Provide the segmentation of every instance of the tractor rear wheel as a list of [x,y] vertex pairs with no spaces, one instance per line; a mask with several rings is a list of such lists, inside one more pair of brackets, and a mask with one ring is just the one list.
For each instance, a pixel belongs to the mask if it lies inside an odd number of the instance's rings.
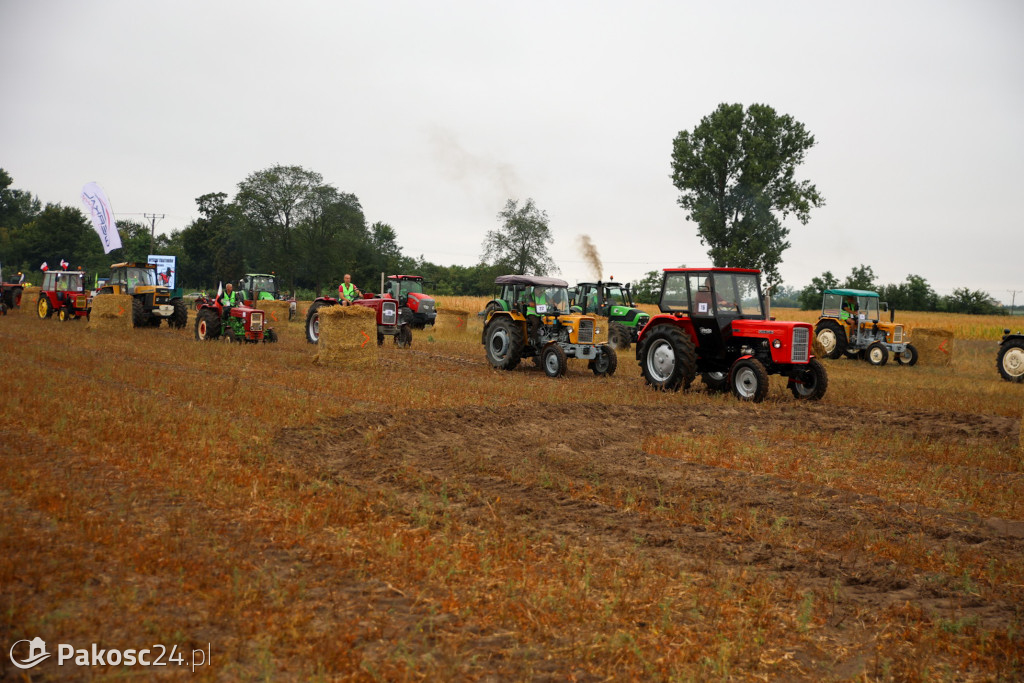
[[630,348],[631,344],[631,338],[629,330],[622,323],[614,322],[609,324],[608,343],[617,350],[625,350]]
[[216,339],[220,336],[221,328],[221,322],[218,313],[213,309],[202,309],[197,313],[195,325],[195,339],[198,341],[204,341]]
[[719,393],[728,391],[729,387],[729,380],[728,373],[723,371],[702,372],[701,378],[709,393]]
[[789,387],[794,396],[798,399],[811,400],[819,400],[825,395],[828,384],[827,374],[825,368],[816,358],[812,358],[806,367],[793,375],[789,381]]
[[733,395],[738,399],[743,401],[762,402],[768,394],[769,382],[767,371],[761,362],[753,358],[746,358],[735,361],[730,372],[730,384]]
[[588,366],[596,376],[610,376],[614,375],[617,365],[617,355],[615,350],[611,344],[603,344],[598,346],[598,356],[594,359],[588,362]]
[[51,317],[53,313],[53,309],[48,298],[44,295],[41,295],[38,302],[37,308],[37,312],[40,319],[46,319]]
[[319,310],[323,307],[333,305],[320,302],[315,302],[308,308],[305,325],[307,342],[313,344],[317,344],[319,339]]
[[819,323],[815,332],[816,340],[825,352],[826,357],[833,359],[837,359],[842,355],[843,351],[847,346],[847,339],[845,331],[839,323],[833,320],[825,320]]
[[842,353],[849,359],[862,359],[862,351],[855,347],[846,347]]
[[169,320],[169,325],[177,330],[183,328],[187,325],[188,315],[188,308],[184,301],[180,299],[175,299],[171,302],[175,310]]
[[875,366],[884,366],[888,361],[889,353],[887,348],[880,342],[874,342],[864,351],[864,359],[871,364]]
[[1007,381],[1019,383],[1024,382],[1024,339],[1011,339],[1001,345],[997,357],[997,367],[1002,378]]
[[524,338],[522,326],[517,322],[505,316],[492,321],[487,327],[484,335],[487,359],[493,367],[506,370],[512,370],[519,364],[524,344]]
[[545,347],[541,354],[542,364],[545,374],[549,377],[556,378],[564,376],[567,370],[567,358],[565,353],[557,343],[552,343]]
[[916,365],[918,358],[918,352],[912,344],[907,344],[904,351],[899,353],[896,353],[894,357],[898,364],[903,365],[912,366]]
[[643,376],[647,384],[659,390],[676,390],[688,388],[696,374],[696,354],[692,340],[685,331],[670,324],[663,324],[647,330],[640,341],[638,354]]

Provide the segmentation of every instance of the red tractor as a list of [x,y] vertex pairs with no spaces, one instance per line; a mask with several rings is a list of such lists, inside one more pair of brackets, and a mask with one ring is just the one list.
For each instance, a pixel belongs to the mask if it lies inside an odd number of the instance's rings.
[[383,296],[397,298],[400,308],[399,313],[401,320],[409,322],[414,329],[424,329],[426,325],[434,325],[436,318],[436,304],[434,299],[423,292],[423,277],[416,275],[392,275],[387,277],[386,281],[383,286]]
[[662,313],[651,318],[638,336],[636,357],[646,382],[654,388],[665,390],[688,388],[698,372],[710,392],[730,390],[740,400],[760,402],[768,395],[769,375],[778,374],[788,378],[788,387],[797,399],[816,400],[825,396],[828,380],[824,366],[811,355],[812,325],[808,323],[775,321],[766,315],[758,270],[731,268],[665,269],[659,307]]
[[277,333],[266,325],[266,317],[263,311],[243,304],[228,308],[225,316],[225,309],[219,297],[213,299],[201,296],[196,302],[195,339],[199,341],[214,340],[223,337],[231,341],[254,343],[262,342],[273,343],[278,341]]
[[84,271],[45,271],[37,306],[38,316],[42,319],[48,319],[56,313],[59,320],[66,321],[83,317],[88,317],[91,309],[91,298],[84,285]]
[[[412,342],[411,322],[407,319],[403,320],[399,314],[399,302],[388,293],[379,297],[367,292],[363,297],[353,301],[351,305],[365,306],[374,310],[376,314],[377,336],[378,345],[383,344],[384,336],[392,336],[396,344],[401,347],[408,347]],[[308,309],[305,324],[308,343],[316,344],[319,340],[319,310],[325,307],[340,305],[340,301],[330,297],[318,297]]]

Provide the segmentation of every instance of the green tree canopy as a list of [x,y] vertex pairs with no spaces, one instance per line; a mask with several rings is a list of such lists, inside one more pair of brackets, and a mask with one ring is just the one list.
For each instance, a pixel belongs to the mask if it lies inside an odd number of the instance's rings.
[[852,268],[850,275],[845,279],[842,286],[851,289],[857,289],[869,291],[877,291],[876,277],[871,266],[862,265]]
[[509,199],[504,208],[497,216],[502,222],[501,229],[488,231],[484,240],[482,261],[501,266],[508,272],[518,274],[545,275],[560,272],[548,252],[548,246],[552,239],[547,213],[537,208],[532,198],[528,198],[521,207],[517,200]]
[[800,291],[799,302],[801,310],[811,310],[822,307],[822,297],[824,290],[834,288],[839,285],[838,279],[829,271],[825,271],[821,276],[813,278],[810,284]]
[[765,274],[766,285],[771,286],[781,281],[778,270],[784,250],[790,246],[786,238],[790,232],[781,222],[791,214],[804,225],[808,222],[810,209],[824,205],[824,200],[811,182],[795,180],[796,170],[815,141],[804,125],[787,115],[780,115],[767,105],[753,104],[744,111],[742,104],[723,104],[691,131],[681,131],[674,140],[672,156],[672,181],[681,194],[677,202],[688,211],[715,266],[760,268]]

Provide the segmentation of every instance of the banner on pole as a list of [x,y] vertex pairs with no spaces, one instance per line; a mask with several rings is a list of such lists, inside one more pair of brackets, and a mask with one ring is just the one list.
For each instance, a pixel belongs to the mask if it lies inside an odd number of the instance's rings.
[[99,236],[105,253],[120,248],[122,244],[116,226],[113,212],[108,199],[103,191],[94,181],[85,185],[82,192],[82,201],[87,210],[94,228]]

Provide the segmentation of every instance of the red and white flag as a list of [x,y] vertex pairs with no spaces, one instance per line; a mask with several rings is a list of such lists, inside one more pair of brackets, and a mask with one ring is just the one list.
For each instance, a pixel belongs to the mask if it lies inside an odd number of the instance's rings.
[[45,272],[46,271],[48,270],[48,264],[45,262],[43,262],[40,268],[40,270]]
[[90,216],[94,228],[100,237],[105,254],[122,246],[116,226],[113,212],[108,199],[102,189],[96,183],[92,182],[85,185],[82,192],[82,201]]
[[62,270],[67,270],[67,269],[69,265],[67,261],[63,259],[59,262]]

